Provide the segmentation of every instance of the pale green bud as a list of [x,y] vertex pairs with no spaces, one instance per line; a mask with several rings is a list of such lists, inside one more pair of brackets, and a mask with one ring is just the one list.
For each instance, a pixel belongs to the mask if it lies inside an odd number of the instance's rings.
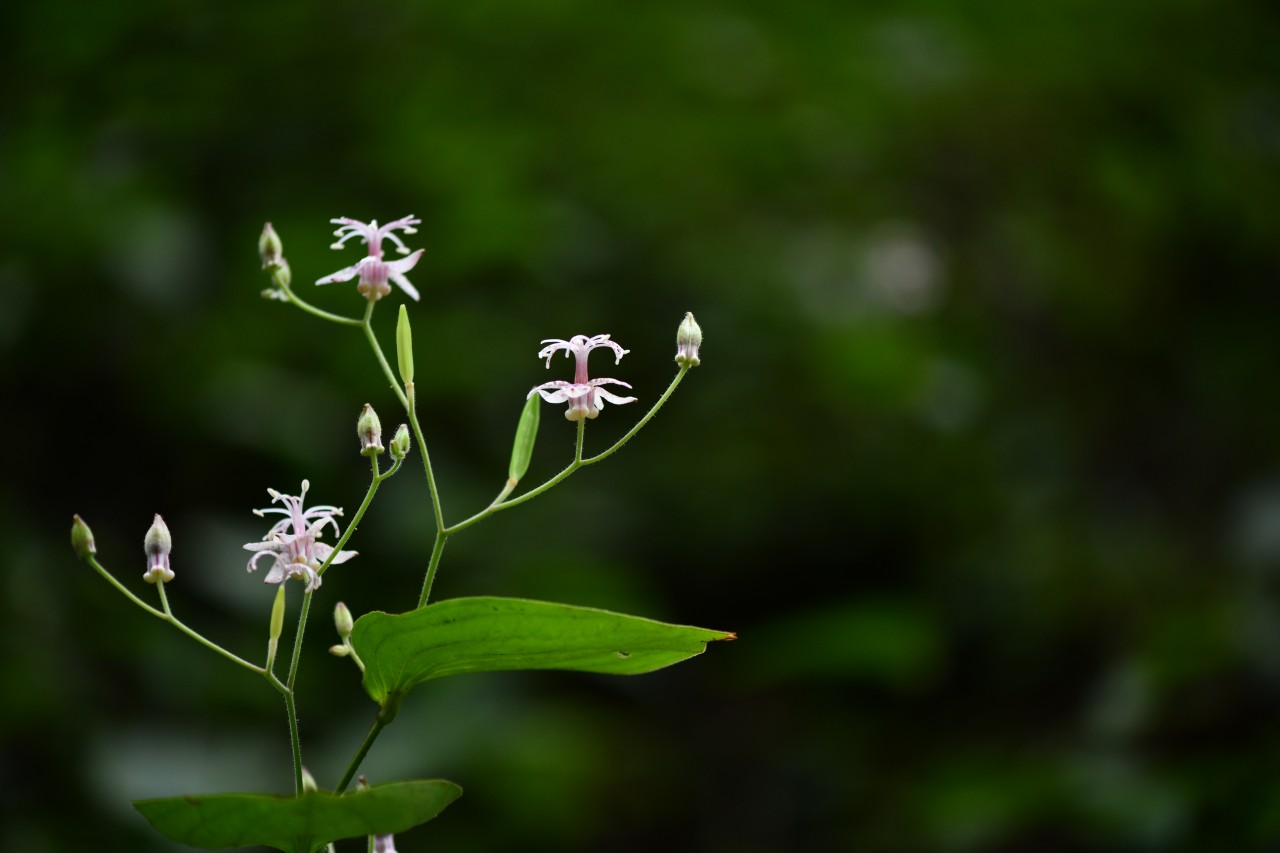
[[397,359],[400,376],[406,385],[412,384],[414,375],[414,364],[411,328],[405,305],[401,304],[399,310],[396,334],[397,354]]
[[675,359],[676,363],[682,367],[694,367],[700,365],[699,348],[702,342],[702,332],[692,313],[688,311],[678,329],[677,336],[677,345],[678,349]]
[[382,430],[379,418],[370,404],[365,404],[357,423],[357,431],[361,444],[361,455],[366,456],[381,455],[384,451],[381,441]]
[[278,587],[271,613],[269,629],[269,639],[274,642],[279,640],[282,635],[285,615],[285,586],[282,582]]
[[302,784],[303,791],[317,791],[318,787],[317,782],[307,768],[305,766],[301,768]]
[[519,420],[513,446],[509,469],[509,482],[513,485],[523,478],[528,469],[539,426],[541,398],[536,394],[528,397]]
[[395,461],[401,461],[406,457],[409,451],[411,442],[410,433],[409,429],[406,424],[401,424],[397,429],[393,437],[390,442],[390,456]]
[[335,607],[334,616],[335,627],[340,637],[345,641],[349,638],[354,627],[354,621],[351,612],[343,602],[338,602]]
[[172,547],[172,537],[161,516],[157,513],[144,539],[144,547],[148,560],[148,566],[143,578],[149,583],[167,583],[175,577],[170,565],[170,554]]
[[258,243],[258,248],[264,269],[269,269],[279,264],[283,259],[283,249],[281,240],[269,221],[264,227]]
[[345,645],[341,644],[337,644],[330,647],[328,651],[331,654],[338,657],[346,657],[349,653],[349,648]]
[[280,288],[287,288],[291,283],[291,270],[287,260],[282,257],[272,268],[272,278],[274,283]]
[[77,513],[73,518],[73,524],[71,532],[71,540],[73,548],[79,557],[86,560],[97,552],[93,534],[87,525]]

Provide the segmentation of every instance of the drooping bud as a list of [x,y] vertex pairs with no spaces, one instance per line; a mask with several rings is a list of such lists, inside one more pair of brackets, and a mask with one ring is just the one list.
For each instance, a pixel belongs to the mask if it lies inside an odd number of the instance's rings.
[[266,222],[258,243],[258,249],[262,261],[263,269],[269,269],[279,264],[283,259],[283,249],[281,241],[270,222]]
[[361,443],[361,455],[369,457],[381,454],[385,451],[380,439],[382,431],[380,421],[376,413],[370,404],[365,404],[357,423],[357,430]]
[[390,455],[393,460],[398,462],[404,459],[407,455],[409,451],[411,442],[409,429],[406,424],[401,424],[397,429],[393,437],[390,442]]
[[338,657],[346,657],[349,653],[349,649],[346,645],[336,644],[329,648],[329,653]]
[[345,642],[351,635],[354,625],[354,621],[351,612],[343,602],[338,602],[335,607],[334,616],[335,627],[341,639]]
[[71,541],[74,549],[79,557],[86,560],[96,553],[96,547],[93,535],[87,524],[76,513],[73,517],[73,524],[71,532]]
[[175,577],[170,567],[170,554],[172,547],[172,539],[169,531],[160,515],[156,514],[153,522],[144,539],[144,547],[148,560],[148,566],[143,578],[149,583],[167,583]]
[[405,305],[401,304],[399,310],[396,334],[398,370],[403,381],[406,385],[413,383],[414,371],[414,363],[411,328]]
[[692,313],[688,311],[678,329],[677,336],[677,345],[678,349],[675,360],[678,365],[685,368],[694,367],[700,365],[699,348],[702,342],[702,332]]

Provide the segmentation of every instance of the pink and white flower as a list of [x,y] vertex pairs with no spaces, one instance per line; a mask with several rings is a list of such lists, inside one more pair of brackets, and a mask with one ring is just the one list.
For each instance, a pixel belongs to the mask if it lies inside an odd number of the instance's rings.
[[[318,571],[333,552],[333,547],[319,540],[326,525],[331,525],[336,535],[339,531],[335,517],[342,515],[342,509],[336,506],[318,505],[304,510],[303,502],[310,483],[303,479],[301,494],[295,497],[283,494],[273,489],[267,489],[274,503],[282,503],[282,507],[271,507],[253,510],[256,515],[263,517],[270,513],[285,516],[272,526],[261,542],[245,544],[244,549],[255,552],[248,562],[247,571],[255,571],[260,558],[271,557],[273,564],[265,579],[265,583],[278,584],[290,578],[303,581],[308,592],[322,585]],[[329,560],[333,564],[342,563],[357,555],[356,551],[340,551]]]
[[[416,233],[415,225],[420,224],[420,220],[412,216],[407,216],[381,226],[374,220],[367,224],[344,216],[329,221],[340,226],[334,233],[339,238],[330,248],[339,249],[352,237],[358,237],[368,246],[368,255],[355,264],[316,281],[317,285],[347,281],[359,276],[358,291],[371,301],[377,301],[391,292],[389,281],[393,281],[416,302],[420,296],[404,274],[414,267],[423,253],[421,249],[411,253],[395,231],[399,230],[408,235]],[[408,257],[390,262],[383,260],[382,243],[384,239],[395,243],[397,252]]]
[[565,415],[569,421],[595,418],[603,407],[605,399],[614,404],[623,404],[636,401],[635,397],[620,397],[599,387],[606,384],[614,384],[630,389],[630,384],[616,379],[608,378],[588,379],[588,357],[591,350],[600,347],[608,347],[615,352],[615,365],[628,351],[610,339],[608,334],[589,337],[580,334],[568,340],[548,339],[541,342],[546,345],[538,354],[538,358],[546,358],[549,369],[552,355],[561,350],[575,358],[575,377],[573,382],[558,380],[542,384],[532,389],[527,396],[532,397],[536,392],[545,400],[552,403],[569,402]]

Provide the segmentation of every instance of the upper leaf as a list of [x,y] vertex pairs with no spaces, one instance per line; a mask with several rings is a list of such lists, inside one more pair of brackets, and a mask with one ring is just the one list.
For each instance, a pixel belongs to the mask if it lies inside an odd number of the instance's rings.
[[629,675],[653,671],[702,653],[709,641],[733,639],[733,633],[671,624],[590,608],[512,598],[478,597],[446,600],[405,614],[368,613],[357,620],[351,641],[365,666],[364,687],[374,700],[384,705],[389,695],[401,696],[417,683],[459,673],[507,670],[558,669]]
[[341,795],[309,790],[298,797],[261,794],[223,794],[139,800],[132,804],[157,830],[175,842],[208,849],[261,845],[292,853],[310,853],[335,840],[378,834],[399,833],[430,820],[461,794],[461,787],[444,780],[415,780],[378,785]]

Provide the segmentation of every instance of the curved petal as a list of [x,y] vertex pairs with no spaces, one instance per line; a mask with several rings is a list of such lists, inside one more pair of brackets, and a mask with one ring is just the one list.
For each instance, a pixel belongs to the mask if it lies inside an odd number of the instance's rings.
[[361,268],[364,263],[364,258],[360,262],[316,281],[317,285],[339,282],[348,281],[356,277],[359,273]]

